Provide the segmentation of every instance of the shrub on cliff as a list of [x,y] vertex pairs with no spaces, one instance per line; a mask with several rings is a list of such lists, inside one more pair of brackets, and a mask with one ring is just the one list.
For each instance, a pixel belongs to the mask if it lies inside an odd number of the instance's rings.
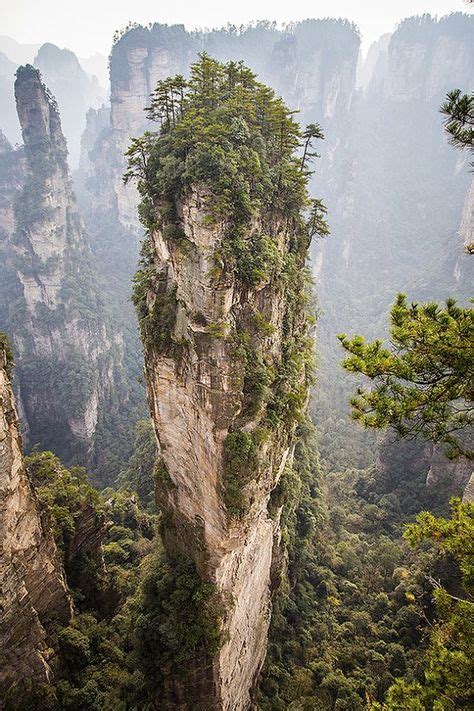
[[[276,267],[275,254],[265,235],[254,235],[251,242],[243,238],[253,216],[265,206],[294,222],[303,253],[307,250],[309,238],[315,234],[323,237],[328,231],[324,220],[325,208],[321,202],[310,200],[306,189],[309,172],[306,164],[316,154],[310,150],[313,141],[323,137],[318,126],[313,125],[303,134],[289,109],[273,90],[258,82],[254,74],[240,62],[220,63],[203,53],[198,62],[192,65],[189,82],[179,75],[159,82],[147,110],[149,118],[159,124],[160,130],[132,140],[127,156],[129,161],[124,181],[135,179],[142,198],[141,217],[147,229],[152,230],[156,223],[168,230],[174,225],[178,240],[183,236],[177,220],[176,204],[192,186],[206,186],[208,221],[225,221],[227,232],[220,256],[226,263],[226,269],[232,269],[243,282],[255,283],[265,278],[270,270]],[[296,154],[300,146],[305,148],[303,158]],[[307,221],[302,216],[306,209],[309,215]]]
[[151,686],[156,685],[156,676],[173,666],[183,664],[199,649],[211,656],[215,654],[223,642],[221,624],[225,614],[225,606],[218,593],[215,585],[200,578],[191,559],[183,556],[170,560],[166,554],[162,553],[155,556],[150,560],[132,609],[134,621],[134,630],[133,635],[135,651],[140,661],[140,666],[145,672]]

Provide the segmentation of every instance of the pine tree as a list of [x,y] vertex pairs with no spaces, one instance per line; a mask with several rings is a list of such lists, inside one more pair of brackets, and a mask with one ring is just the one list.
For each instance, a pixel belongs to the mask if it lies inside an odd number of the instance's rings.
[[316,151],[312,151],[312,142],[317,139],[324,139],[324,134],[319,124],[308,124],[302,136],[304,141],[303,148],[303,153],[301,165],[302,170],[305,170],[307,161],[316,157],[320,157]]
[[445,129],[450,137],[450,143],[457,148],[464,149],[466,148],[472,152],[474,149],[474,94],[462,94],[459,88],[448,93],[446,99],[440,110],[447,118],[445,120]]
[[377,428],[393,427],[399,436],[413,438],[419,436],[431,441],[445,443],[449,457],[461,455],[472,457],[466,435],[473,422],[474,368],[474,313],[472,309],[460,308],[453,299],[447,300],[445,309],[434,303],[407,305],[405,294],[399,294],[391,312],[390,348],[386,348],[379,339],[368,344],[361,335],[350,339],[340,334],[339,339],[349,355],[343,362],[343,367],[350,372],[363,374],[375,383],[370,390],[359,388],[356,395],[351,401],[353,417],[366,427]]

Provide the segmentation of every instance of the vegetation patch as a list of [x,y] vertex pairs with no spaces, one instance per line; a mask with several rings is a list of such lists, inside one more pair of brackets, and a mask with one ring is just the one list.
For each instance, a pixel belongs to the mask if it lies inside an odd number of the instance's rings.
[[0,331],[0,349],[3,351],[5,358],[7,375],[11,376],[12,371],[14,363],[13,354],[8,338],[6,334]]
[[35,451],[24,459],[29,478],[34,487],[43,510],[47,511],[51,522],[53,534],[59,547],[66,552],[75,532],[76,518],[79,512],[87,505],[96,511],[98,515],[102,515],[104,510],[104,503],[99,493],[90,484],[85,470],[81,467],[73,467],[69,470],[64,467],[60,461],[52,452],[44,451]]
[[215,655],[224,640],[222,625],[227,610],[214,584],[203,580],[199,576],[191,559],[181,556],[171,559],[164,553],[150,560],[138,594],[133,604],[134,630],[133,638],[140,665],[151,687],[156,685],[157,677],[161,678],[164,671],[182,664],[191,658],[198,650],[211,656]]
[[255,477],[258,466],[258,444],[255,434],[238,430],[228,434],[224,444],[225,457],[223,483],[224,487],[224,500],[228,511],[232,516],[239,517],[243,516],[249,506],[244,490],[245,485]]
[[[291,223],[295,250],[305,254],[312,235],[327,235],[322,202],[310,200],[306,189],[309,172],[306,163],[315,155],[310,149],[313,141],[323,137],[319,126],[312,125],[302,134],[291,112],[272,90],[257,81],[255,76],[242,62],[221,64],[204,53],[191,69],[189,82],[180,75],[158,82],[147,111],[149,119],[159,124],[158,133],[149,132],[133,140],[128,151],[128,168],[123,180],[136,180],[142,199],[140,215],[148,232],[161,225],[165,238],[173,240],[182,238],[176,207],[193,188],[205,188],[207,221],[211,224],[220,222],[226,224],[225,237],[214,256],[220,272],[223,260],[225,274],[234,273],[244,287],[254,287],[270,280],[280,269],[282,260],[276,235],[253,229],[252,220],[266,211],[273,219],[282,215]],[[297,157],[295,151],[301,145],[305,146],[303,159]]]

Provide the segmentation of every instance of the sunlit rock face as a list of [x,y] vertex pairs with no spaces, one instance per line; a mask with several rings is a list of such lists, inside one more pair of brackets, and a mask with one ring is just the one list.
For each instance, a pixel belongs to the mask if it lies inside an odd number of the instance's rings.
[[1,646],[3,651],[2,666],[0,673],[0,686],[3,696],[11,687],[25,679],[33,679],[39,682],[52,682],[54,673],[54,653],[48,640],[44,626],[51,618],[67,624],[71,617],[72,607],[66,587],[61,560],[50,530],[42,519],[36,498],[24,467],[18,421],[5,350],[0,344],[0,561],[2,619],[0,629]]
[[[192,556],[200,576],[216,585],[225,607],[224,644],[213,658],[195,658],[182,677],[168,680],[164,708],[198,708],[200,703],[210,709],[242,710],[250,707],[253,688],[265,656],[270,613],[270,579],[272,560],[279,555],[279,510],[270,515],[267,508],[271,492],[277,484],[286,464],[292,463],[295,425],[280,423],[275,430],[264,432],[264,405],[255,406],[256,392],[249,392],[245,365],[236,353],[237,343],[230,334],[245,334],[261,346],[271,368],[281,362],[283,340],[292,336],[285,330],[286,296],[269,280],[257,287],[244,288],[233,272],[215,274],[215,256],[225,237],[225,224],[206,224],[205,191],[193,189],[177,207],[179,224],[186,242],[169,239],[166,228],[154,230],[149,238],[153,254],[154,278],[147,295],[147,306],[152,312],[157,299],[168,298],[175,312],[167,343],[145,341],[145,366],[149,402],[165,473],[158,481],[157,492],[164,515],[164,542],[170,552]],[[244,504],[237,514],[229,504],[226,474],[226,446],[230,432],[252,437],[256,447],[254,460],[244,482],[239,485]],[[289,252],[289,234],[286,221],[270,214],[258,214],[248,229],[247,238],[254,232],[271,236],[282,258]],[[255,329],[255,313],[268,323],[264,336]],[[295,316],[294,329],[304,329],[305,315]]]
[[69,462],[76,455],[86,462],[94,459],[94,438],[103,409],[110,393],[122,346],[121,337],[109,335],[95,275],[89,241],[76,207],[67,162],[67,149],[56,104],[36,69],[29,65],[19,69],[15,86],[16,103],[25,146],[13,151],[5,142],[0,149],[2,164],[0,194],[0,226],[3,282],[0,299],[1,327],[10,334],[17,357],[17,370],[22,409],[25,415],[29,441],[53,450]]

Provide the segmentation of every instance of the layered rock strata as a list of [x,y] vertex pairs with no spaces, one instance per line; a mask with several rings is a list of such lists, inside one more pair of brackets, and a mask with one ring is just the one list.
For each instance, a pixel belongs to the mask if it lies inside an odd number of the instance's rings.
[[120,334],[112,337],[106,326],[106,318],[93,267],[89,241],[77,209],[67,165],[67,150],[56,103],[33,66],[18,69],[15,87],[16,102],[25,146],[15,151],[3,145],[2,158],[7,168],[2,185],[2,211],[0,215],[1,250],[5,278],[0,307],[3,329],[10,333],[17,354],[18,376],[24,410],[32,442],[54,450],[67,461],[77,454],[84,461],[91,462],[94,456],[93,445],[101,412],[110,394],[122,346]]
[[67,591],[61,560],[50,530],[43,523],[35,495],[26,473],[22,455],[18,421],[10,379],[6,350],[0,341],[0,540],[1,544],[0,575],[2,581],[1,594],[1,611],[0,644],[3,654],[0,675],[0,688],[6,696],[12,686],[24,680],[34,680],[38,682],[51,682],[53,674],[54,654],[48,643],[45,625],[51,618],[67,624],[72,614],[72,606]]
[[[152,231],[150,238],[152,278],[146,295],[146,309],[163,326],[164,303],[166,307],[168,330],[158,341],[144,337],[146,372],[149,402],[162,460],[162,473],[158,485],[158,495],[165,519],[164,540],[168,551],[193,557],[200,577],[214,583],[226,608],[223,632],[225,641],[214,657],[194,659],[186,670],[186,678],[169,679],[163,708],[200,708],[239,711],[250,707],[252,691],[266,652],[266,642],[270,616],[270,580],[272,564],[279,545],[279,509],[269,515],[268,506],[271,493],[292,458],[295,424],[276,417],[270,425],[268,408],[258,394],[257,370],[263,368],[274,375],[267,402],[284,370],[283,343],[305,332],[305,314],[297,310],[290,319],[285,289],[269,278],[257,287],[244,287],[233,271],[216,273],[216,257],[227,235],[224,222],[209,227],[205,191],[194,190],[176,207],[182,240],[171,239],[169,225]],[[269,235],[283,263],[290,249],[291,234],[284,218],[260,213],[249,227],[246,240],[257,234]],[[295,397],[298,391],[305,401],[305,377],[293,385]],[[303,269],[304,257],[295,257]]]

